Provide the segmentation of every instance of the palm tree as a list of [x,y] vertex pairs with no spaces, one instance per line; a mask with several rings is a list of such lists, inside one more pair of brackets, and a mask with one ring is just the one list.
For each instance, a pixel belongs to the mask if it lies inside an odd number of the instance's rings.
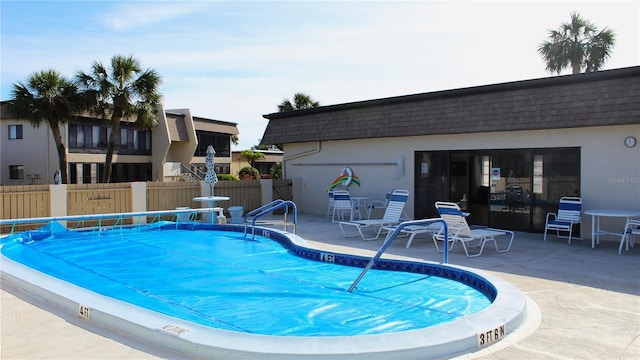
[[105,157],[104,171],[102,182],[110,182],[113,154],[120,135],[120,124],[123,119],[135,119],[136,126],[140,129],[149,129],[157,125],[157,108],[161,100],[159,89],[161,82],[161,77],[155,70],[149,69],[143,70],[139,61],[131,56],[117,55],[111,58],[110,68],[97,61],[93,62],[90,73],[80,72],[76,73],[76,82],[81,89],[91,92],[96,98],[95,106],[90,110],[92,114],[99,116],[109,121],[111,129]]
[[252,168],[256,168],[256,164],[257,160],[263,159],[265,158],[264,154],[258,151],[248,150],[243,150],[240,155],[247,160],[247,161]]
[[615,33],[611,30],[606,28],[600,31],[592,24],[588,21],[584,19],[577,13],[571,13],[571,23],[562,23],[558,30],[549,30],[549,40],[544,42],[539,45],[538,52],[543,58],[546,63],[546,70],[560,74],[561,70],[570,66],[574,75],[578,73],[584,68],[585,72],[592,72],[597,71],[603,68],[605,60],[610,57],[613,46],[615,42]]
[[280,112],[296,110],[304,109],[313,108],[320,106],[319,102],[313,100],[310,96],[303,93],[296,93],[293,98],[294,100],[293,104],[289,99],[284,99],[282,103],[278,107]]
[[26,119],[37,129],[44,121],[49,125],[56,145],[61,173],[61,180],[63,184],[68,183],[68,172],[65,146],[62,138],[60,125],[66,122],[85,107],[84,99],[74,83],[55,70],[45,70],[31,74],[27,79],[26,83],[20,82],[14,84],[8,106],[10,112],[16,117]]

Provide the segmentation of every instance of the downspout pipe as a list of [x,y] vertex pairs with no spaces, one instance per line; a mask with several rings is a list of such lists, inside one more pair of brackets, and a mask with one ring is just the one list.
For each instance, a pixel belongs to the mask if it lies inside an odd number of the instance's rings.
[[305,157],[308,156],[319,153],[321,150],[321,141],[316,141],[316,144],[314,148],[309,150],[304,151],[299,153],[286,156],[283,157],[283,178],[287,178],[286,173],[286,162],[292,160]]

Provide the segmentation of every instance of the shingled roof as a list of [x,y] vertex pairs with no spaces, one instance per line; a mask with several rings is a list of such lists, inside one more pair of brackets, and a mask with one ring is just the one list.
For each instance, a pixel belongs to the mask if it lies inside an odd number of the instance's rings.
[[371,100],[263,115],[269,122],[261,142],[265,144],[281,144],[298,142],[408,136],[565,128],[635,124],[640,124],[640,66],[598,72],[545,78]]

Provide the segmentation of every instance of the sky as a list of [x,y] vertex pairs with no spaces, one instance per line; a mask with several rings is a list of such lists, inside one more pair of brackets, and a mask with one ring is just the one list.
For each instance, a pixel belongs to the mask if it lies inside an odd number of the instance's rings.
[[232,150],[245,150],[259,143],[268,122],[262,115],[278,112],[277,105],[301,91],[323,105],[328,105],[555,76],[547,71],[536,48],[549,37],[547,32],[570,20],[570,14],[575,11],[600,29],[609,28],[616,33],[616,42],[605,70],[640,65],[640,1],[477,1],[114,1],[21,1],[1,0],[0,8],[0,100],[9,100],[12,85],[41,70],[54,69],[71,79],[77,71],[88,71],[95,60],[108,64],[113,55],[133,55],[147,68],[154,69],[163,77],[161,91],[165,109],[189,108],[194,116],[238,123],[239,142]]

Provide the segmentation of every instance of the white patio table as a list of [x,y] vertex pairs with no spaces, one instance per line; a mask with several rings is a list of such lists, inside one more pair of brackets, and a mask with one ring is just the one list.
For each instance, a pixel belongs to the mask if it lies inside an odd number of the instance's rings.
[[[204,196],[202,197],[197,197],[193,198],[194,201],[203,203],[202,207],[207,208],[212,208],[216,207],[216,201],[227,201],[231,198],[224,196]],[[213,223],[216,221],[215,217],[210,214],[212,213],[207,213],[202,217],[202,222],[209,223]]]
[[600,243],[599,235],[611,235],[622,236],[623,229],[619,232],[603,230],[600,227],[600,217],[619,217],[628,219],[635,217],[640,217],[640,211],[626,210],[604,209],[598,209],[594,210],[587,210],[583,212],[587,215],[592,215],[592,248],[595,248],[595,245]]
[[[366,215],[367,209],[367,208],[371,200],[371,197],[367,196],[351,196],[350,198],[351,200],[354,204],[358,211],[358,215],[359,219],[363,219],[363,215],[362,211],[364,208],[364,212]],[[351,218],[350,221],[353,221],[353,218]]]

